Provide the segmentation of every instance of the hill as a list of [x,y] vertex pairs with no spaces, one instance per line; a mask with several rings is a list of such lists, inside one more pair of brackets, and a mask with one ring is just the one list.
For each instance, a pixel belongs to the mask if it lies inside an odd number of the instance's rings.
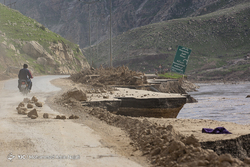
[[[89,31],[91,35],[91,45],[96,44],[106,39],[109,39],[110,11],[110,0],[101,0],[97,2],[94,0],[42,0],[19,0],[10,7],[17,9],[23,14],[36,20],[41,23],[47,28],[69,40],[80,45],[81,49],[89,46]],[[112,36],[114,37],[123,33],[131,29],[155,23],[180,18],[203,15],[222,9],[234,6],[247,0],[170,0],[159,0],[155,1],[151,0],[112,0],[112,6],[111,10],[112,14]],[[9,4],[15,2],[10,0],[0,0],[1,3]],[[96,2],[89,5],[88,2]]]
[[46,74],[68,74],[76,72],[80,70],[85,67],[89,67],[87,62],[78,45],[72,43],[57,34],[52,32],[36,21],[23,15],[19,12],[15,10],[9,8],[4,5],[0,4],[0,70],[0,74],[1,78],[7,78],[12,76],[16,77],[18,71],[24,63],[27,63],[35,75]]
[[[157,69],[160,64],[165,68],[170,69],[177,49],[178,45],[184,46],[192,49],[192,50],[187,69],[187,73],[191,79],[200,80],[250,80],[249,74],[250,70],[250,62],[247,57],[250,52],[249,44],[250,40],[250,2],[243,2],[228,8],[217,10],[214,12],[200,16],[175,19],[163,22],[153,24],[133,29],[118,36],[113,39],[113,66],[124,65],[128,65],[131,69],[148,72]],[[101,64],[108,65],[110,60],[109,55],[109,39],[103,43],[92,48],[91,49],[91,53],[99,53],[98,57],[94,57],[94,63],[97,67]],[[84,53],[87,57],[90,52],[89,48],[84,51]]]

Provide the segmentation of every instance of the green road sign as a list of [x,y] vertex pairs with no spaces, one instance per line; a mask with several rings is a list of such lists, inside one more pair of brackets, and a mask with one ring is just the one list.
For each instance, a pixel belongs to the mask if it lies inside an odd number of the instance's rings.
[[190,54],[191,54],[191,49],[186,48],[181,46],[179,46],[176,53],[175,58],[172,65],[171,70],[173,72],[177,72],[175,73],[183,74],[184,76],[186,68]]

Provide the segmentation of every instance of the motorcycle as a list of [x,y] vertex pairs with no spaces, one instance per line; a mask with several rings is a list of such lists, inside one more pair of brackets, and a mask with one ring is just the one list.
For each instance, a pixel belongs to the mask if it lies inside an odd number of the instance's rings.
[[20,82],[20,86],[19,90],[23,95],[27,95],[29,93],[29,89],[28,84],[26,80],[21,80]]

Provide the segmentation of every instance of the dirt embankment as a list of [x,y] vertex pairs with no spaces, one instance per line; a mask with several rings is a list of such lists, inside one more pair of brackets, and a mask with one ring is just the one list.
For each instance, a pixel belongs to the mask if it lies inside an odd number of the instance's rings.
[[[135,118],[113,114],[106,110],[96,107],[91,107],[82,106],[80,101],[73,98],[68,100],[63,97],[59,97],[55,102],[61,106],[64,106],[68,108],[68,114],[80,113],[84,115],[84,119],[80,117],[79,121],[89,119],[93,117],[97,118],[105,123],[122,129],[129,137],[131,141],[130,146],[134,149],[126,151],[126,156],[139,157],[146,157],[149,162],[154,166],[168,166],[172,167],[183,166],[188,166],[192,167],[199,166],[221,167],[240,166],[245,167],[250,166],[250,160],[247,153],[244,157],[239,157],[243,160],[238,159],[237,156],[229,151],[225,151],[220,153],[214,151],[212,147],[209,149],[203,149],[197,138],[193,135],[184,135],[177,131],[172,124],[159,124],[154,122],[147,118]],[[91,83],[92,87],[97,82],[90,81],[86,75],[78,75],[71,79],[75,81],[77,80],[73,79],[78,77],[78,81],[81,80],[85,83]],[[107,82],[112,84],[116,81],[108,79],[114,77],[117,81],[121,80],[114,75],[107,77]],[[74,84],[74,86],[87,90],[89,86],[82,84]],[[73,85],[67,85],[68,89],[72,86],[73,88]],[[105,83],[105,81],[97,81],[100,83]],[[227,146],[220,143],[221,147]],[[245,140],[249,143],[249,137]]]
[[143,73],[133,71],[129,70],[127,66],[121,66],[123,67],[111,68],[100,68],[95,70],[95,69],[81,71],[80,73],[74,74],[70,77],[74,82],[79,83],[87,84],[96,87],[105,87],[109,85],[142,85],[147,83],[146,78]]
[[[84,84],[90,88],[95,89],[107,89],[111,86],[133,87],[134,88],[138,89],[151,90],[147,81],[147,77],[143,73],[130,70],[129,69],[129,68],[125,66],[120,66],[122,67],[112,68],[103,68],[103,67],[96,69],[88,69],[72,75],[71,74],[70,79],[76,83],[79,83]],[[196,91],[199,87],[191,82],[187,80],[179,79],[181,80],[164,82],[160,84],[151,85],[149,85],[155,87],[158,91],[166,93],[174,93],[187,94],[187,92],[189,92]]]

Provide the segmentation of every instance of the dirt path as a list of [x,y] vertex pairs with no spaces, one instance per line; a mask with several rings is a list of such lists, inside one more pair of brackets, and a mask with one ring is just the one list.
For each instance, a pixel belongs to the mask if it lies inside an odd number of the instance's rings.
[[[1,166],[96,166],[146,166],[145,163],[139,161],[135,162],[130,160],[126,157],[127,153],[119,154],[119,150],[126,149],[128,141],[124,142],[127,134],[118,133],[118,137],[115,129],[110,128],[108,135],[103,133],[99,134],[104,127],[96,122],[89,121],[76,123],[69,119],[63,120],[54,119],[54,115],[61,114],[57,111],[63,112],[63,108],[57,107],[61,110],[55,110],[56,106],[52,109],[47,105],[48,101],[45,102],[46,98],[52,95],[56,95],[56,92],[34,92],[28,95],[29,99],[34,95],[45,104],[41,109],[38,109],[39,117],[36,119],[31,119],[24,115],[19,115],[16,110],[17,105],[25,98],[16,90],[11,90],[5,89],[4,82],[0,81],[0,112],[0,146],[1,150],[0,157]],[[44,113],[49,113],[50,117],[49,119],[45,119],[40,116]],[[123,139],[120,135],[124,135],[124,140],[120,144],[112,141]],[[88,124],[93,124],[94,129],[88,126]],[[94,130],[99,128],[99,131]],[[112,133],[113,137],[110,137]]]

